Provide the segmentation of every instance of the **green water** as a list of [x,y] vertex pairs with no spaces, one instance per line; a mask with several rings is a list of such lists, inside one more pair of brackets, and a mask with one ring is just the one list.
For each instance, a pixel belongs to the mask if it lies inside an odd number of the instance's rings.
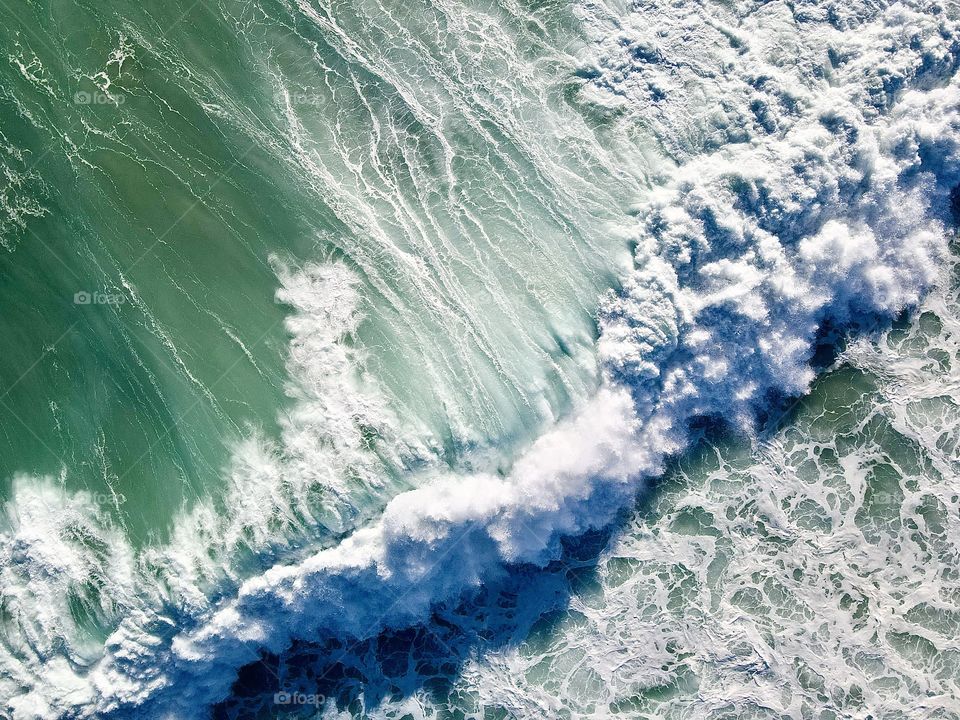
[[[602,227],[618,205],[595,180],[630,197],[634,180],[611,181],[603,165],[585,171],[577,156],[597,150],[571,126],[563,143],[546,153],[530,140],[527,113],[553,97],[550,66],[566,60],[549,42],[565,24],[564,9],[544,9],[536,16],[506,17],[502,8],[478,9],[458,36],[435,8],[407,6],[390,17],[373,5],[354,4],[312,16],[281,2],[216,7],[186,2],[140,7],[124,3],[25,3],[3,7],[2,159],[4,175],[0,298],[4,338],[0,471],[8,495],[14,474],[48,475],[69,490],[84,489],[105,500],[137,543],[166,530],[178,510],[218,488],[232,446],[254,427],[275,438],[277,413],[284,407],[285,307],[273,301],[278,282],[271,258],[295,266],[308,261],[342,259],[363,278],[366,321],[357,339],[371,349],[370,368],[401,413],[418,419],[453,463],[462,447],[522,441],[595,385],[593,315],[598,293],[612,281],[627,246]],[[484,28],[469,26],[486,12],[496,13],[507,34],[501,47],[485,37],[487,65],[470,61]],[[496,76],[513,71],[530,75],[525,96],[497,85]],[[76,292],[115,294],[123,304],[74,304]],[[414,90],[432,104],[410,107],[402,101]],[[416,53],[396,47],[415,27]],[[377,61],[375,67],[352,52],[347,39]],[[549,72],[537,78],[536,57]]]
[[[563,558],[536,572],[492,546],[530,516],[554,539],[592,513],[593,454],[625,457],[636,439],[600,426],[550,445],[549,428],[591,405],[622,359],[638,404],[659,404],[665,424],[701,420],[679,397],[691,392],[720,414],[760,389],[802,388],[774,359],[742,366],[741,389],[723,384],[737,360],[727,341],[742,338],[744,354],[810,339],[790,323],[821,323],[812,286],[839,317],[848,293],[882,316],[895,308],[869,283],[893,276],[870,252],[895,254],[933,234],[950,170],[892,157],[924,133],[946,155],[953,137],[928,108],[947,108],[954,81],[953,11],[878,9],[884,3],[633,3],[350,1],[161,2],[0,0],[0,448],[0,696],[0,711],[54,717],[124,704],[117,717],[141,717],[141,701],[173,708],[246,674],[246,631],[297,642],[261,664],[322,687],[337,712],[359,717],[797,717],[956,717],[958,654],[958,313],[954,275],[891,329],[853,341],[804,397],[752,436],[706,431],[607,533],[571,541]],[[442,613],[412,630],[381,630],[331,667],[301,622],[325,596],[342,597],[345,622],[392,592],[387,570],[414,567],[476,508],[442,484],[421,524],[392,521],[383,546],[364,546],[301,598],[275,577],[302,569],[311,555],[376,517],[393,496],[437,477],[466,485],[511,479],[517,494],[476,523],[490,532],[489,587],[464,587],[424,573],[421,599],[446,601]],[[600,308],[626,280],[632,307],[623,349],[598,350]],[[879,173],[867,172],[823,104],[835,91],[860,136],[876,138]],[[240,688],[223,706],[237,717],[279,717],[270,678]],[[538,458],[557,470],[532,498],[511,465],[542,436]],[[837,218],[850,225],[851,278],[832,278],[831,244],[823,225]],[[661,388],[654,379],[707,337],[720,347],[697,356],[690,387]],[[234,625],[210,622],[249,579],[267,590]],[[923,261],[888,260],[905,299],[929,288]],[[663,286],[632,251],[656,234]],[[896,107],[898,81],[925,94],[926,109]],[[178,655],[198,628],[209,654]],[[637,434],[657,438],[684,445],[656,423]]]
[[[110,56],[121,43],[117,10],[64,4],[50,9],[52,24],[41,7],[19,9],[16,21],[4,22],[4,44],[25,68],[7,67],[4,86],[4,140],[6,173],[22,180],[3,237],[11,251],[3,253],[3,329],[12,349],[3,356],[4,399],[2,475],[7,483],[16,471],[63,477],[67,488],[125,497],[121,515],[132,536],[142,541],[153,530],[166,528],[177,508],[215,484],[231,443],[248,423],[271,426],[282,396],[283,309],[272,302],[276,280],[265,260],[269,251],[295,250],[310,224],[323,222],[319,212],[301,219],[283,211],[282,169],[225,122],[219,126],[196,106],[200,82],[171,76],[159,57],[146,54],[110,64]],[[81,291],[118,294],[122,305],[75,305],[74,294]],[[15,211],[21,195],[39,205],[38,216],[18,228]],[[178,43],[205,13],[199,7],[166,42]],[[165,17],[140,17],[134,22],[169,25],[186,10],[170,6]],[[89,78],[102,70],[119,105],[112,104]],[[74,93],[96,94],[92,104],[75,103]],[[68,32],[69,27],[99,28],[95,34]],[[214,50],[193,45],[198,59]],[[242,87],[246,75],[239,71],[232,80]]]

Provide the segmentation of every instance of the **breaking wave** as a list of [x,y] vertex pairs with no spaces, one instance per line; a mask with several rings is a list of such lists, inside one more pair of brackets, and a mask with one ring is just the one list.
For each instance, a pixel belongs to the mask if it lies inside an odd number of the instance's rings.
[[[822,333],[866,331],[916,305],[940,276],[948,254],[951,196],[960,181],[960,42],[956,14],[934,3],[804,3],[708,11],[698,4],[641,3],[625,13],[584,5],[579,14],[595,41],[576,97],[579,108],[602,116],[605,134],[652,135],[664,154],[652,187],[616,230],[630,241],[635,253],[618,289],[598,299],[598,389],[510,461],[472,471],[455,471],[435,461],[438,449],[425,429],[403,425],[366,369],[363,347],[352,340],[364,316],[356,270],[337,260],[295,267],[277,260],[278,300],[289,307],[289,410],[275,444],[255,433],[234,452],[226,525],[222,508],[200,505],[180,525],[169,547],[151,550],[148,567],[162,568],[163,588],[137,598],[133,552],[76,497],[67,502],[53,481],[17,493],[7,508],[2,543],[4,573],[44,567],[45,577],[3,579],[27,590],[22,605],[75,596],[100,627],[114,627],[101,647],[72,648],[87,666],[49,663],[40,680],[23,677],[17,684],[33,689],[11,700],[16,716],[72,714],[197,718],[228,695],[240,666],[295,642],[333,636],[359,639],[427,620],[432,610],[500,577],[514,564],[545,565],[559,556],[561,539],[606,526],[690,441],[690,426],[704,418],[720,419],[748,435],[780,399],[804,393],[814,378],[813,355]],[[101,561],[92,573],[66,549],[50,548],[39,535],[61,536],[68,525],[71,533],[86,532]],[[52,607],[25,644],[53,654],[70,607]],[[46,528],[52,506],[58,511],[60,529]],[[84,590],[92,574],[103,582]],[[778,45],[795,34],[794,48]]]

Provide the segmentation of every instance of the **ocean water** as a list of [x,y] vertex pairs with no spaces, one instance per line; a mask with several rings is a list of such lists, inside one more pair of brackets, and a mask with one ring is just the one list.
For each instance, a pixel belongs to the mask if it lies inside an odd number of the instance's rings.
[[326,2],[321,0],[104,3],[0,1],[0,311],[5,351],[0,360],[0,718],[960,718],[960,315],[956,236],[960,215],[960,5],[947,1]]

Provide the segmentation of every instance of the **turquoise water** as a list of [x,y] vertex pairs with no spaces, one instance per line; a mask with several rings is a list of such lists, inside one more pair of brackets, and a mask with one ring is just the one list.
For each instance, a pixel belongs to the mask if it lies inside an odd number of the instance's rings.
[[[284,3],[219,12],[189,3],[162,9],[58,7],[52,23],[27,5],[6,28],[9,57],[4,136],[12,193],[8,194],[6,307],[28,307],[7,320],[29,330],[6,360],[10,379],[53,348],[5,400],[25,421],[9,415],[4,477],[25,471],[57,477],[67,467],[66,488],[121,494],[130,501],[121,518],[138,537],[164,532],[181,506],[216,488],[229,450],[251,424],[273,430],[283,401],[284,308],[273,302],[278,280],[271,259],[292,265],[340,257],[363,279],[366,322],[357,330],[375,374],[400,412],[410,412],[455,453],[457,446],[530,437],[544,418],[561,414],[596,383],[591,350],[596,299],[626,258],[626,243],[603,230],[637,187],[635,178],[610,178],[613,160],[576,126],[557,130],[559,145],[538,142],[524,116],[546,105],[545,121],[560,123],[555,72],[537,74],[537,63],[564,62],[564,56],[503,11],[501,31],[511,46],[487,49],[482,67],[467,62],[471,33],[450,47],[429,10],[405,9],[406,29],[394,19],[368,23],[374,8],[340,8],[342,30]],[[418,48],[360,61],[343,49],[344,37],[373,48],[406,33],[418,35]],[[514,67],[530,74],[531,87],[515,98],[495,80]],[[79,291],[117,293],[122,305],[74,306],[71,298]],[[402,99],[427,61],[432,69],[417,105],[407,108]],[[67,26],[97,28],[92,37],[63,31]],[[607,161],[608,167],[575,161],[578,154]],[[453,87],[449,78],[466,71],[473,75]]]
[[0,717],[928,717],[957,717],[958,557],[955,210],[960,174],[960,10],[953,2],[853,3],[315,2],[88,4],[73,1],[0,3],[0,324],[6,341],[0,371]]

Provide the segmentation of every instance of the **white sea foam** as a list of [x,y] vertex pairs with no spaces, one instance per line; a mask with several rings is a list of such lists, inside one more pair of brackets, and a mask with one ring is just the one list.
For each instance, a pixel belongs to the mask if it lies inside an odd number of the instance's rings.
[[[477,697],[477,704],[519,719],[555,716],[561,707],[573,719],[596,717],[602,709],[614,717],[712,718],[731,717],[809,717],[825,711],[847,716],[954,718],[957,705],[957,550],[960,537],[958,478],[958,310],[955,268],[946,267],[943,286],[925,300],[911,326],[853,343],[782,430],[749,447],[708,440],[671,472],[671,481],[629,519],[597,558],[590,577],[546,631],[530,632],[531,620],[516,634],[525,640],[469,658],[451,697]],[[410,710],[414,719],[427,718],[439,702],[426,698],[423,711]],[[401,705],[390,700],[377,710],[387,717]]]
[[[24,687],[54,688],[81,704],[95,700],[88,685],[76,670],[94,663],[103,651],[96,634],[116,621],[136,597],[135,560],[121,529],[113,527],[102,510],[102,503],[88,493],[68,494],[51,478],[15,477],[12,489],[13,500],[5,503],[0,516],[0,580],[3,624],[0,628],[0,662],[5,670],[0,689],[17,717],[55,717],[55,705],[48,704],[50,691],[21,696],[18,690]],[[49,658],[49,663],[36,663],[35,658]],[[88,633],[76,632],[80,624]]]
[[[382,629],[425,620],[433,604],[451,600],[498,575],[510,563],[543,564],[556,556],[559,538],[607,524],[647,478],[661,471],[665,459],[684,448],[689,421],[704,415],[719,416],[747,429],[772,395],[802,394],[814,376],[809,364],[816,335],[826,324],[842,327],[877,316],[892,316],[917,302],[934,279],[946,252],[945,217],[949,192],[960,179],[960,91],[955,78],[956,30],[945,20],[897,5],[864,20],[853,33],[835,32],[848,43],[835,51],[850,58],[831,74],[806,76],[807,87],[780,124],[725,141],[689,159],[638,209],[636,269],[601,305],[599,352],[606,375],[602,389],[574,415],[543,435],[505,473],[442,477],[393,499],[376,522],[302,562],[274,568],[251,580],[195,629],[178,634],[166,652],[143,659],[162,669],[164,687],[151,696],[143,712],[187,715],[225,696],[237,668],[265,650],[280,651],[294,638],[312,638],[324,634],[365,637]],[[621,96],[629,109],[637,80],[633,72],[600,74],[602,89]],[[108,657],[96,674],[104,710],[125,699],[114,692],[117,668]],[[892,56],[898,63],[897,82],[878,95],[871,83],[874,69]],[[640,39],[617,40],[629,57],[638,58]],[[754,37],[767,37],[761,16]],[[626,20],[641,24],[642,13]]]
[[[278,301],[289,307],[288,395],[293,402],[290,412],[280,418],[281,442],[270,442],[257,430],[236,446],[227,474],[227,492],[221,504],[209,498],[182,512],[168,542],[135,552],[121,527],[115,527],[105,509],[121,501],[106,494],[70,493],[52,479],[17,477],[0,521],[0,576],[3,580],[3,608],[11,620],[3,628],[0,660],[9,677],[0,678],[0,689],[16,717],[55,717],[74,705],[92,707],[96,696],[86,674],[108,647],[119,670],[111,676],[111,692],[129,699],[147,698],[164,681],[162,668],[137,663],[138,656],[161,649],[175,628],[164,606],[174,607],[181,618],[203,617],[216,593],[230,592],[250,566],[270,564],[275,556],[295,557],[298,546],[327,542],[383,505],[389,477],[435,453],[419,439],[401,440],[396,419],[364,372],[363,350],[349,341],[361,318],[355,278],[341,263],[313,264],[293,270],[277,260]],[[429,434],[408,424],[403,438],[429,438]]]
[[[496,577],[511,563],[543,564],[557,556],[560,538],[605,525],[687,440],[688,423],[703,415],[719,416],[748,431],[772,395],[802,394],[814,376],[809,364],[816,335],[827,324],[844,328],[910,307],[933,282],[946,250],[944,222],[949,192],[960,179],[960,129],[956,17],[920,2],[880,8],[864,2],[838,10],[807,2],[799,12],[776,2],[736,13],[703,5],[639,5],[626,15],[585,4],[580,14],[599,39],[578,102],[604,110],[609,134],[647,134],[680,164],[669,168],[623,229],[636,243],[635,268],[601,304],[598,352],[605,379],[597,393],[530,446],[504,472],[427,474],[404,483],[431,482],[391,499],[380,517],[335,545],[239,583],[232,596],[213,607],[204,591],[222,578],[239,581],[227,558],[238,545],[269,554],[276,526],[351,528],[355,494],[374,496],[386,472],[431,456],[430,442],[401,439],[390,410],[363,376],[363,353],[349,342],[362,302],[347,268],[334,264],[291,269],[277,265],[281,300],[291,305],[290,396],[295,401],[278,445],[254,438],[235,452],[229,523],[215,507],[202,505],[180,527],[172,545],[149,556],[147,565],[162,568],[182,611],[180,627],[160,613],[130,614],[107,641],[105,657],[89,673],[71,669],[67,693],[50,676],[17,684],[35,689],[12,705],[19,716],[50,715],[71,705],[88,714],[126,712],[142,717],[198,717],[227,693],[239,667],[266,651],[280,651],[294,639],[326,635],[361,637],[426,619],[432,607]],[[2,547],[16,547],[23,527],[11,523]],[[326,489],[320,501],[310,495],[318,486]]]

